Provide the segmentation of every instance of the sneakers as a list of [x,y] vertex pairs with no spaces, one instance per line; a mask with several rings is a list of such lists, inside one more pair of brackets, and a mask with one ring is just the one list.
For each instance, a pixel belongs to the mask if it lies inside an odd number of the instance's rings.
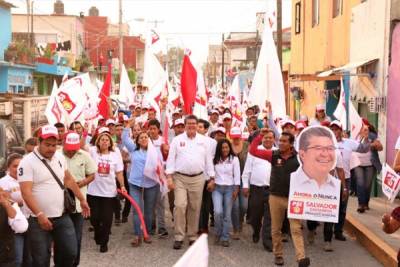
[[298,261],[298,266],[301,267],[306,267],[310,266],[310,260],[307,256],[306,258],[304,258]]
[[173,248],[173,249],[177,250],[181,249],[183,245],[183,241],[174,241]]
[[169,234],[167,230],[163,228],[162,228],[158,230],[158,237],[162,239],[165,239],[169,237]]
[[131,246],[134,247],[138,247],[140,246],[142,242],[142,238],[137,236],[131,241]]
[[123,217],[121,222],[123,223],[127,223],[128,221],[128,217]]
[[312,231],[308,231],[307,238],[308,244],[312,245],[314,243],[315,237],[315,230],[310,230]]
[[121,219],[115,219],[115,225],[118,226],[121,224]]
[[144,243],[149,244],[153,243],[152,242],[150,235],[148,238],[145,238],[143,239]]
[[333,250],[333,248],[331,242],[325,242],[324,247],[325,248],[323,248],[325,252],[332,252]]
[[196,241],[197,240],[189,240],[188,246],[189,245],[190,246],[194,244]]
[[281,266],[284,265],[284,261],[283,257],[275,257],[274,261],[275,265]]

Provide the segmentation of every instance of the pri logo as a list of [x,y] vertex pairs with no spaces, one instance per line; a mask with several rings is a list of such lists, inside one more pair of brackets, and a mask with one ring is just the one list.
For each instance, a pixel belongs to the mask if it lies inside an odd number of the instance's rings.
[[395,184],[397,179],[396,178],[393,174],[388,172],[385,177],[384,180],[384,184],[389,187],[389,188],[393,190],[395,188]]
[[68,113],[69,114],[74,110],[76,105],[75,104],[71,99],[68,94],[67,94],[64,92],[60,92],[58,95],[61,103],[63,107]]
[[99,162],[98,165],[98,173],[101,175],[108,175],[110,172],[110,165],[109,163],[105,163]]
[[292,200],[290,203],[290,213],[295,214],[303,214],[304,208],[304,202],[302,201],[298,201]]

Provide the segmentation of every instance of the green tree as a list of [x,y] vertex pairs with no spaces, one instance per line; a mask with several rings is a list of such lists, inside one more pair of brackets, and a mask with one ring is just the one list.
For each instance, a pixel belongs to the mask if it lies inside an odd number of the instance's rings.
[[127,72],[128,74],[129,79],[131,84],[135,84],[136,82],[137,75],[135,70],[133,68],[129,68]]

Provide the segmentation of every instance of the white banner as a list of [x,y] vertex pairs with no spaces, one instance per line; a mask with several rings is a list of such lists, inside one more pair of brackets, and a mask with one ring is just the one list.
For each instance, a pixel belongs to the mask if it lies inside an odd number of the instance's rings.
[[393,202],[395,198],[399,192],[400,188],[400,177],[389,165],[385,164],[382,169],[382,191],[388,198],[390,202]]

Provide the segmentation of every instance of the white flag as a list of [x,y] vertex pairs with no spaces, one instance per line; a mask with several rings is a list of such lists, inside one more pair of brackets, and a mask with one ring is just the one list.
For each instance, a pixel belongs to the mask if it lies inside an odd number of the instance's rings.
[[56,81],[54,81],[52,90],[51,95],[47,104],[45,112],[45,115],[49,123],[49,124],[53,125],[58,122],[64,122],[64,118],[63,113],[59,104],[57,101],[56,96],[58,92],[58,89]]
[[351,138],[356,139],[357,139],[358,136],[362,128],[363,124],[362,119],[359,115],[351,101],[349,104],[349,125],[350,125],[349,129],[347,129],[347,114],[346,107],[345,94],[343,84],[343,79],[341,82],[341,89],[339,101],[336,109],[333,114],[341,123],[345,129],[350,130],[351,134]]
[[251,105],[258,105],[261,111],[265,108],[266,99],[271,102],[274,115],[283,118],[286,116],[285,96],[284,87],[281,68],[276,50],[275,41],[274,43],[272,30],[269,23],[267,23],[264,29],[262,45],[253,81],[248,97],[248,99]]
[[125,107],[127,108],[134,103],[135,96],[129,78],[127,71],[124,64],[122,64],[122,68],[121,73],[119,88],[119,93],[118,100],[124,103]]
[[164,195],[169,192],[168,191],[166,177],[162,163],[160,157],[161,151],[159,154],[156,148],[150,140],[149,139],[147,151],[147,155],[144,170],[144,175],[148,178],[153,180],[159,183],[160,187],[161,194]]
[[63,113],[66,117],[66,123],[68,124],[74,121],[84,121],[84,111],[87,107],[88,97],[87,91],[91,84],[90,78],[88,73],[86,73],[73,78],[68,80],[61,85],[56,94],[57,100],[61,105],[60,107]]
[[200,119],[208,120],[207,101],[206,89],[205,86],[203,74],[202,70],[197,70],[197,90],[194,107],[193,110],[193,114],[197,116]]
[[400,177],[389,165],[385,163],[382,169],[382,191],[388,198],[390,202],[393,202],[395,198],[399,192],[400,188]]
[[208,267],[209,250],[208,245],[207,236],[206,234],[202,234],[196,241],[185,253],[178,261],[174,266],[175,267],[186,267],[190,266],[203,267]]

